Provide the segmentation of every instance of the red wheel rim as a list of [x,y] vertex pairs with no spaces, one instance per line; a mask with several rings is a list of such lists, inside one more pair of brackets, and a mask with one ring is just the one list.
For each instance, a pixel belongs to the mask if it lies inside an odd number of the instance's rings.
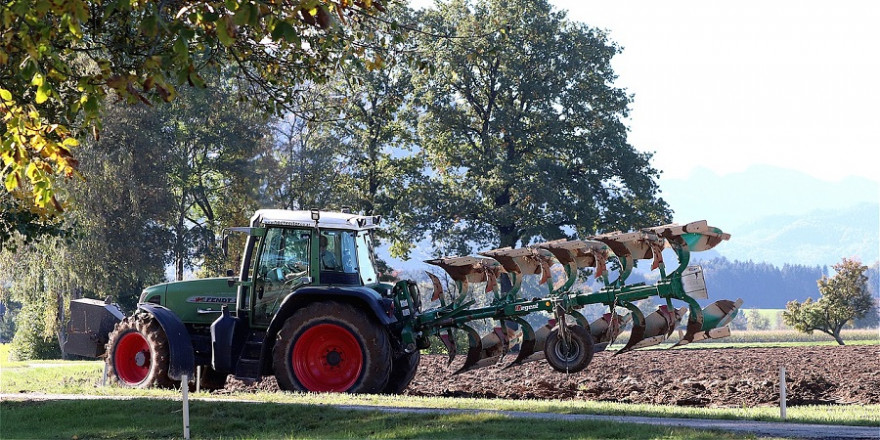
[[306,330],[296,341],[291,357],[291,361],[294,372],[298,380],[306,389],[316,392],[339,392],[348,390],[358,379],[363,368],[364,358],[360,345],[354,335],[348,330],[338,325],[332,324],[320,324]]
[[131,332],[122,336],[117,344],[113,361],[115,366],[116,373],[120,380],[129,385],[135,385],[144,381],[149,374],[151,357],[149,345],[144,336],[137,332]]

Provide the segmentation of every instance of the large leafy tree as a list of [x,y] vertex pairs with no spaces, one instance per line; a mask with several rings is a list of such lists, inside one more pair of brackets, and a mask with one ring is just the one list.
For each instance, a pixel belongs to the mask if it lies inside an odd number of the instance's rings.
[[422,159],[413,152],[416,143],[415,123],[417,116],[408,104],[412,96],[412,71],[424,68],[415,50],[416,40],[408,37],[417,18],[411,10],[396,4],[385,12],[384,17],[397,24],[384,30],[368,26],[353,26],[353,30],[367,33],[363,41],[364,57],[369,60],[381,60],[386,66],[379,70],[370,62],[356,60],[343,66],[335,77],[323,84],[310,86],[296,112],[277,125],[276,144],[267,171],[266,194],[271,205],[297,209],[346,207],[368,214],[379,214],[391,220],[382,231],[383,239],[399,244],[408,242],[407,231],[397,219],[408,214],[409,189],[422,177]]
[[[25,236],[18,233],[0,253],[0,302],[20,302],[23,308],[16,318],[17,328],[12,349],[14,356],[21,358],[57,356],[66,338],[65,328],[70,298],[83,297],[103,298],[108,296],[128,310],[133,307],[141,290],[146,286],[163,280],[172,237],[163,225],[173,205],[163,168],[157,166],[165,157],[160,126],[155,118],[148,118],[149,110],[146,106],[118,107],[108,108],[108,118],[114,122],[108,125],[100,142],[84,142],[81,170],[90,176],[89,181],[72,180],[64,183],[65,190],[78,201],[64,216],[64,226],[72,232],[63,239],[44,235],[38,240],[25,241]],[[131,126],[139,126],[143,131],[133,132]]]
[[823,276],[818,282],[818,286],[821,297],[815,301],[808,297],[802,304],[798,301],[789,301],[783,314],[784,323],[802,332],[811,333],[816,330],[825,333],[833,337],[841,345],[845,345],[839,333],[848,322],[865,316],[875,308],[875,302],[868,289],[866,272],[868,268],[856,260],[844,258],[841,262],[833,266],[836,273],[832,277]]
[[421,112],[418,129],[430,170],[421,201],[420,215],[412,217],[412,226],[430,234],[439,253],[468,253],[472,246],[514,246],[540,236],[546,239],[654,224],[669,218],[668,206],[658,197],[657,172],[650,164],[651,154],[639,152],[627,142],[625,119],[631,99],[624,90],[613,86],[615,75],[609,62],[620,50],[603,32],[567,19],[564,12],[554,10],[547,1],[505,0],[453,0],[424,15],[422,51],[433,56],[434,72],[417,75],[415,104]]
[[[0,156],[3,184],[16,201],[11,208],[43,218],[64,210],[65,198],[56,183],[57,177],[78,175],[78,140],[87,132],[97,133],[102,119],[101,110],[108,97],[123,102],[161,103],[174,100],[181,85],[204,86],[205,72],[230,65],[246,100],[257,90],[272,95],[259,101],[268,111],[282,112],[297,94],[294,86],[312,81],[323,82],[347,56],[363,56],[363,49],[349,44],[361,36],[348,30],[351,22],[385,10],[377,0],[298,0],[283,2],[256,0],[215,0],[188,2],[95,1],[87,0],[10,0],[0,4]],[[40,233],[39,220],[29,219],[38,225],[25,231]],[[19,215],[13,221],[30,220]]]
[[274,125],[273,136],[274,144],[268,156],[264,158],[263,175],[264,173],[263,196],[260,200],[264,205],[288,209],[300,209],[327,208],[341,204],[341,194],[344,182],[341,148],[337,141],[329,137],[327,132],[316,128],[315,115],[323,106],[318,98],[321,94],[320,89],[313,89],[308,92],[310,97],[315,97],[317,102],[304,102],[298,113],[288,115]]
[[[349,63],[343,71],[323,88],[324,106],[317,115],[316,132],[337,144],[338,158],[342,168],[340,185],[337,189],[342,203],[368,215],[379,214],[390,220],[387,227],[380,231],[383,238],[393,243],[396,254],[405,251],[411,238],[402,218],[409,215],[411,190],[422,177],[423,159],[415,152],[417,141],[415,127],[417,115],[409,104],[413,94],[412,73],[425,67],[415,55],[417,41],[409,37],[413,31],[409,27],[391,32],[372,31],[367,39],[369,58],[388,61],[385,69],[372,69],[367,63],[359,62]],[[393,7],[386,12],[386,17],[406,26],[413,26],[417,19],[413,11],[405,7]]]
[[164,281],[166,265],[173,264],[176,277],[181,278],[184,270],[201,263],[206,274],[216,275],[219,268],[228,267],[212,242],[223,226],[243,224],[255,207],[256,177],[254,158],[260,156],[268,123],[252,106],[236,101],[228,88],[210,88],[185,90],[186,97],[168,106],[122,105],[109,106],[101,139],[84,143],[81,170],[90,177],[88,181],[72,180],[64,183],[65,190],[77,201],[64,215],[65,226],[73,232],[64,240],[46,236],[26,244],[20,233],[12,242],[18,246],[3,250],[0,270],[0,302],[8,299],[23,303],[18,321],[31,320],[18,329],[15,350],[21,357],[40,356],[45,337],[63,344],[69,300],[74,297],[110,297],[128,310],[132,309],[143,287]]
[[171,254],[177,280],[183,280],[185,272],[209,258],[207,274],[216,275],[224,265],[214,240],[223,227],[243,224],[255,207],[258,187],[258,161],[269,142],[269,122],[251,104],[235,100],[233,84],[218,81],[219,86],[188,90],[183,93],[184,98],[155,111],[160,126],[159,130],[165,137],[163,147],[167,153],[165,160],[155,166],[164,168],[173,204],[169,211],[170,217],[166,225],[173,238]]

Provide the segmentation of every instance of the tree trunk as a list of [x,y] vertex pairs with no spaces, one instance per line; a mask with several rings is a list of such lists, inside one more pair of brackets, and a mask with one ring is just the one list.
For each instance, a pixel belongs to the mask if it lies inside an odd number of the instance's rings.
[[508,247],[516,247],[520,239],[519,235],[517,233],[515,225],[507,225],[498,227],[499,237],[500,239],[499,248]]
[[178,218],[177,224],[175,226],[175,242],[174,246],[175,258],[175,277],[176,281],[182,281],[184,277],[185,261],[185,239],[184,235],[186,234],[185,216],[186,212],[186,201],[188,197],[188,192],[183,189],[179,205]]
[[56,333],[58,338],[59,348],[62,354],[62,360],[69,360],[69,355],[63,350],[67,339],[67,322],[65,311],[65,299],[63,294],[57,291],[56,296],[56,302],[58,313],[58,328]]
[[845,345],[840,335],[840,329],[836,329],[833,333],[832,335],[838,344],[842,346]]

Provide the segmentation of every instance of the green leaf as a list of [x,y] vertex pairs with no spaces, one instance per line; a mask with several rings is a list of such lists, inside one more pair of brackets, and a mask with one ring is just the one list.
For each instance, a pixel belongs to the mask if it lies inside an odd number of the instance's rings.
[[85,101],[83,105],[84,110],[88,113],[94,114],[97,113],[99,108],[98,103],[98,98],[93,95],[89,95]]
[[141,24],[141,30],[143,34],[149,37],[155,37],[158,31],[157,18],[156,14],[151,14],[145,16]]
[[200,88],[204,88],[205,86],[205,82],[203,78],[197,73],[195,72],[191,72],[188,77],[190,82],[195,86]]
[[18,176],[16,172],[11,172],[6,176],[5,183],[5,187],[10,193],[18,187]]
[[79,20],[70,19],[67,24],[68,25],[68,29],[72,35],[74,35],[77,39],[81,39],[83,36]]
[[182,37],[178,37],[173,45],[173,50],[175,54],[182,58],[186,58],[189,54],[188,50],[188,46],[186,40]]
[[296,35],[297,34],[294,28],[287,22],[283,21],[279,21],[276,25],[271,34],[273,39],[278,40],[283,38],[285,41],[292,42]]
[[48,100],[51,89],[48,84],[44,82],[38,87],[35,100],[36,104],[41,104]]
[[5,89],[0,89],[0,99],[2,99],[5,101],[12,101],[12,96],[11,92]]
[[226,19],[222,19],[217,21],[216,26],[217,34],[218,38],[223,45],[227,47],[231,46],[234,42],[234,39],[229,35],[227,27],[227,23]]
[[251,10],[247,4],[242,4],[235,13],[233,19],[235,24],[241,26],[249,23],[251,18]]

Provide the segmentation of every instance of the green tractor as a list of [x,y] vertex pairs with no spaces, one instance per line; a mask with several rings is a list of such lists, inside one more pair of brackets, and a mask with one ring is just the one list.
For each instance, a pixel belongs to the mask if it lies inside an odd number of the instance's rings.
[[[628,233],[613,233],[581,240],[547,242],[519,249],[504,248],[485,252],[479,257],[450,257],[427,261],[444,270],[456,284],[458,295],[448,298],[435,274],[431,308],[423,308],[415,281],[379,282],[371,234],[381,218],[344,212],[261,210],[254,215],[249,227],[231,228],[230,232],[247,234],[239,276],[165,283],[144,289],[136,312],[126,318],[115,305],[91,299],[72,300],[66,353],[105,358],[110,379],[126,387],[178,387],[184,374],[191,379],[197,370],[202,389],[222,388],[228,375],[253,380],[274,374],[281,389],[313,392],[400,393],[409,385],[418,369],[420,350],[429,347],[434,336],[446,346],[453,374],[487,366],[507,367],[545,358],[558,371],[576,372],[586,368],[595,352],[606,349],[630,320],[634,325],[623,352],[665,342],[686,313],[689,321],[678,345],[729,335],[728,324],[743,302],[720,300],[702,310],[696,299],[707,298],[701,270],[688,264],[689,253],[712,248],[730,236],[702,222],[661,226]],[[652,259],[661,276],[655,285],[625,283],[638,259]],[[579,270],[590,269],[606,286],[596,293],[572,290]],[[520,292],[524,276],[540,276],[539,284],[548,287],[545,297],[525,299]],[[667,302],[646,317],[632,302],[654,296]],[[589,304],[604,304],[610,311],[592,323],[577,311]],[[523,317],[542,310],[553,318],[536,330]],[[661,251],[671,246],[680,265],[667,274]],[[470,323],[489,319],[497,324],[489,334],[481,337]],[[489,303],[477,307],[475,286],[483,287]],[[676,311],[671,300],[683,301],[688,305]],[[461,350],[467,351],[463,362],[454,362]]]

